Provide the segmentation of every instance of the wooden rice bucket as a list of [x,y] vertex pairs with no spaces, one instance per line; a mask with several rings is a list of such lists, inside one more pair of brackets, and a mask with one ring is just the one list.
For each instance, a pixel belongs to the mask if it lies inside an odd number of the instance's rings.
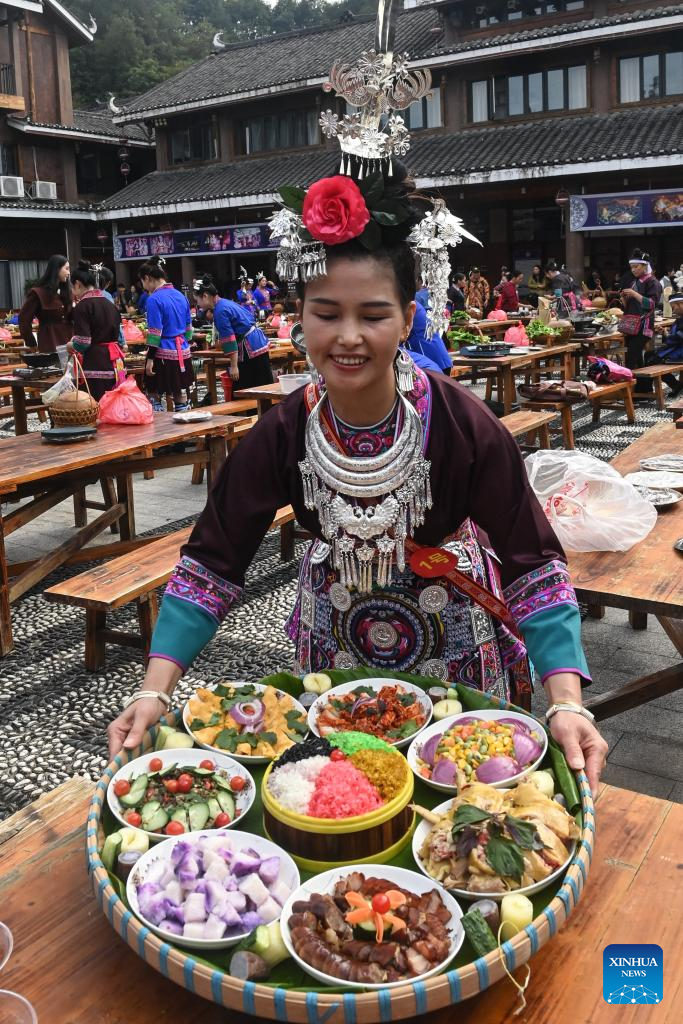
[[[123,940],[152,967],[177,984],[218,1005],[266,1019],[305,1023],[323,1020],[328,1024],[375,1024],[383,1021],[409,1018],[472,998],[504,977],[503,956],[508,969],[513,971],[528,960],[555,935],[578,903],[590,870],[595,834],[595,812],[589,783],[583,770],[576,775],[581,802],[583,827],[562,885],[543,912],[526,928],[493,952],[466,965],[422,981],[409,982],[400,987],[367,992],[329,993],[287,989],[239,980],[196,960],[188,953],[157,938],[130,912],[113,887],[97,852],[104,839],[101,820],[109,781],[121,766],[152,747],[156,733],[155,729],[146,732],[141,748],[118,755],[108,767],[98,784],[89,811],[86,830],[87,862],[95,895],[103,912]],[[182,729],[181,714],[177,710],[160,721]],[[524,709],[492,697],[491,707],[517,711]]]

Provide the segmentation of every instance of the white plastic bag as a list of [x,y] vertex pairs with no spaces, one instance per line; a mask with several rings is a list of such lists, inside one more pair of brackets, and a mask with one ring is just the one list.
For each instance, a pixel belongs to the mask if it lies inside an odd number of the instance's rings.
[[613,467],[587,454],[575,451],[542,451],[534,453],[525,460],[531,485],[562,546],[572,551],[626,551],[646,537],[655,525],[657,513],[653,505],[642,497]]
[[69,366],[66,371],[58,381],[43,393],[42,398],[42,402],[47,406],[49,406],[60,397],[68,392],[75,390],[75,385],[71,375],[71,370]]

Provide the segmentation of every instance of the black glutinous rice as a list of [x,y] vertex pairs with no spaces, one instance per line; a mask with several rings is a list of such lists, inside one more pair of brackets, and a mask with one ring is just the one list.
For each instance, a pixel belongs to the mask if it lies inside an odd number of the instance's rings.
[[330,756],[333,749],[331,745],[326,739],[311,734],[302,742],[296,743],[285,751],[274,763],[273,770],[289,763],[296,763],[315,756]]

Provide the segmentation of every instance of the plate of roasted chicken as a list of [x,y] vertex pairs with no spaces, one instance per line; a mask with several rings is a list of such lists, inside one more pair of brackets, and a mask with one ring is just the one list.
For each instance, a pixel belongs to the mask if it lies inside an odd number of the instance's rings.
[[511,892],[530,895],[544,889],[562,875],[573,855],[580,830],[574,818],[561,803],[541,792],[533,782],[522,782],[508,790],[476,782],[462,786],[457,797],[428,810],[418,806],[414,808],[422,818],[415,831],[413,839],[413,855],[420,870],[431,880],[437,882],[450,892],[468,899],[499,899]]
[[308,975],[325,984],[360,989],[376,989],[396,986],[434,975],[446,967],[457,954],[464,939],[460,907],[453,897],[424,876],[407,869],[369,864],[332,869],[314,877],[295,890],[285,904],[281,916],[282,939],[290,954]]

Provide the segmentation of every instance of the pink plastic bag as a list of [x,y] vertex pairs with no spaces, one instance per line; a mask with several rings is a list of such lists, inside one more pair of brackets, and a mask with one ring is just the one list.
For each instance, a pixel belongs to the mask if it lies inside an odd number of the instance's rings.
[[284,322],[278,329],[277,336],[281,339],[289,339],[291,331],[291,326],[288,322]]
[[505,333],[504,338],[505,343],[510,343],[516,346],[529,346],[529,339],[523,324],[512,325]]
[[131,320],[123,319],[122,323],[124,338],[127,344],[145,342],[145,336],[141,330]]
[[5,328],[0,328],[0,341],[8,341],[12,339],[12,335],[10,331]]
[[[634,380],[634,375],[631,369],[603,357],[595,356],[588,356],[587,361],[592,364],[602,364],[601,369],[606,368],[609,372],[608,382],[615,383]],[[592,379],[598,379],[596,374]],[[602,379],[599,383],[606,383]]]
[[495,309],[489,312],[486,319],[494,321],[501,321],[507,319],[507,314],[503,310]]
[[153,423],[153,407],[139,389],[133,377],[129,377],[113,389],[105,393],[99,402],[99,414],[98,423],[103,424],[138,425]]

